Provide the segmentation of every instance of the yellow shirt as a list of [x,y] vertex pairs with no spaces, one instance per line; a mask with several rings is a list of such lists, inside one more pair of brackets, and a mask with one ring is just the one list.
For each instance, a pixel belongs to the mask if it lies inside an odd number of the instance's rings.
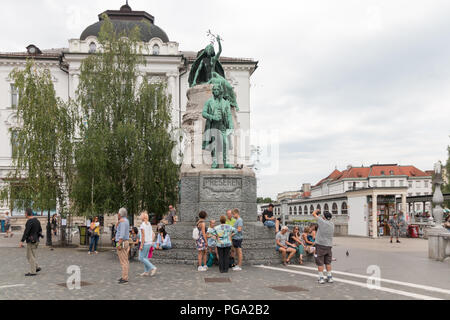
[[230,227],[234,227],[235,223],[236,223],[236,219],[232,218],[229,220],[227,218],[226,224],[232,226]]

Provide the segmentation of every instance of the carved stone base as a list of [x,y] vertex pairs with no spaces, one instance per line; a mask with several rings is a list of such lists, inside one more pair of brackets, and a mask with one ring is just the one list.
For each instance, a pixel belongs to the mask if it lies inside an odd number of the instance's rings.
[[155,252],[151,262],[167,264],[197,264],[197,252],[195,242],[192,238],[192,233],[200,211],[207,211],[207,225],[213,218],[218,226],[220,216],[226,215],[226,210],[238,208],[244,221],[243,234],[243,248],[244,264],[271,264],[280,262],[280,256],[275,250],[275,230],[264,227],[262,223],[257,222],[256,187],[256,179],[253,170],[246,168],[238,170],[219,169],[213,170],[204,165],[195,169],[186,166],[181,169],[181,192],[179,211],[180,222],[175,225],[169,226],[166,229],[172,240],[173,250]]
[[439,228],[435,227],[436,228],[430,228],[427,230],[429,251],[429,258],[434,260],[443,261],[450,257],[450,232],[443,228]]
[[179,209],[181,222],[192,222],[196,221],[200,211],[206,211],[209,219],[219,220],[220,216],[225,215],[227,210],[237,208],[241,211],[241,216],[244,221],[252,222],[257,221],[256,188],[256,179],[253,170],[246,168],[238,170],[234,169],[210,169],[205,165],[195,169],[183,167],[181,171],[181,184],[180,205]]
[[[280,254],[275,251],[275,233],[274,229],[265,228],[261,222],[254,222],[250,223],[244,222],[243,233],[244,237],[243,244],[243,265],[274,264],[280,264]],[[195,242],[192,238],[192,231],[195,225],[194,223],[178,223],[175,225],[167,226],[166,230],[170,236],[173,248],[171,250],[157,251],[153,253],[152,263],[157,264],[182,264],[197,265],[197,252]]]

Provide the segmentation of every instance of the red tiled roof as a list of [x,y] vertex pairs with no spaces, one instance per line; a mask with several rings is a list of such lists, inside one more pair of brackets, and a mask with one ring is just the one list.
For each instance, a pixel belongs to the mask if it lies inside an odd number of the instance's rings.
[[314,186],[319,186],[328,180],[335,181],[344,179],[348,179],[367,178],[370,176],[372,177],[383,176],[382,172],[384,172],[384,176],[390,176],[392,171],[392,176],[398,176],[421,177],[427,177],[432,175],[432,172],[425,172],[420,170],[413,166],[400,166],[396,164],[392,165],[373,165],[370,167],[351,167],[347,169],[342,172],[335,170],[327,177],[323,179],[318,183]]
[[420,177],[429,176],[429,175],[413,166],[408,166],[388,165],[372,165],[371,168],[370,176],[383,176],[383,175],[387,176],[394,175],[394,176],[403,175],[411,177],[418,176]]

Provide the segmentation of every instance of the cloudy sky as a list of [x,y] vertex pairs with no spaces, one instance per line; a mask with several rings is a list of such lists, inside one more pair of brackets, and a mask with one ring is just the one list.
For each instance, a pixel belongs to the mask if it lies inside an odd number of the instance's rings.
[[[279,138],[279,170],[263,170],[259,176],[259,195],[275,197],[278,192],[299,189],[303,182],[315,183],[330,173],[336,167],[342,171],[349,163],[355,166],[382,163],[412,164],[423,170],[431,169],[437,160],[447,160],[446,149],[450,142],[450,3],[445,0],[413,1],[393,0],[321,0],[317,1],[295,0],[230,0],[226,1],[210,0],[129,0],[133,10],[145,10],[156,17],[155,23],[165,30],[171,40],[179,42],[181,50],[200,50],[206,43],[206,30],[210,29],[224,37],[224,55],[254,58],[259,61],[259,67],[252,79],[252,127]],[[15,0],[1,3],[0,27],[3,32],[0,51],[22,51],[30,42],[42,48],[67,47],[69,38],[78,38],[85,27],[97,21],[97,15],[107,9],[117,9],[126,1],[118,0]]]

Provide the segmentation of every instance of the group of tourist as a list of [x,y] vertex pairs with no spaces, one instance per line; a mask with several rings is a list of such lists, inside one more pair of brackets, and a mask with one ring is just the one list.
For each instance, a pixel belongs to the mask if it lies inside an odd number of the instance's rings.
[[[226,215],[221,216],[219,220],[220,224],[216,226],[216,220],[209,220],[209,228],[206,227],[206,222],[207,214],[204,210],[199,213],[199,218],[196,225],[197,230],[194,237],[198,254],[198,271],[203,272],[208,270],[208,266],[207,259],[209,254],[210,259],[216,257],[219,265],[219,269],[221,273],[227,273],[231,265],[233,271],[241,271],[243,258],[242,248],[243,234],[243,220],[240,216],[240,212],[237,208],[232,210],[228,210]],[[233,262],[237,256],[237,264],[230,263],[230,257]]]
[[268,208],[263,213],[262,218],[264,225],[269,228],[275,228],[276,232],[276,251],[281,253],[283,265],[287,266],[297,254],[299,258],[299,264],[303,264],[303,254],[313,254],[318,268],[318,272],[319,276],[318,280],[320,284],[325,283],[325,278],[324,271],[326,268],[326,279],[328,283],[333,283],[331,264],[334,259],[332,257],[332,243],[334,232],[334,224],[332,221],[332,214],[326,211],[322,217],[320,210],[314,210],[313,215],[317,222],[305,227],[301,233],[299,226],[294,226],[291,233],[288,226],[280,226],[279,220],[275,219],[273,212],[274,205],[270,204]]

